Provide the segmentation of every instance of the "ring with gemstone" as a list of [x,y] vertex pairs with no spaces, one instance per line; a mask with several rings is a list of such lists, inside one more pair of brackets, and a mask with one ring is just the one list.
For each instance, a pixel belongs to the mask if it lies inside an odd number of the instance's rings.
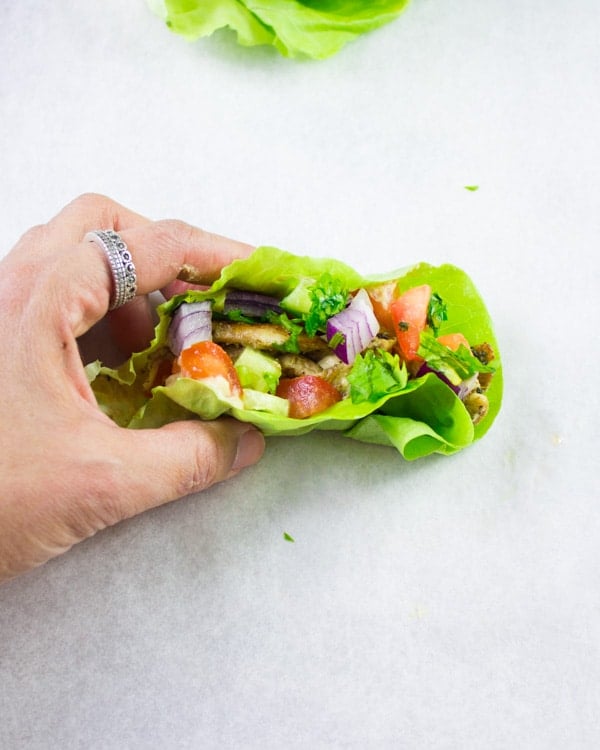
[[137,294],[137,278],[135,266],[130,252],[119,234],[113,230],[96,230],[87,233],[84,238],[87,241],[92,241],[104,250],[108,260],[113,281],[113,287],[109,307],[111,311],[131,301]]

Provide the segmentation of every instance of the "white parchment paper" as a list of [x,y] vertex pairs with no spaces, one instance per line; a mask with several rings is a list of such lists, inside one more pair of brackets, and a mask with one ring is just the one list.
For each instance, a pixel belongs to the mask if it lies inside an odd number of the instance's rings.
[[600,24],[594,0],[524,3],[416,0],[399,20],[353,43],[331,60],[315,63],[284,60],[272,50],[239,48],[227,32],[193,45],[171,34],[140,0],[30,1],[0,5],[0,207],[3,255],[29,226],[45,221],[78,193],[100,191],[153,218],[177,217],[238,239],[344,260],[365,273],[381,272],[421,260],[453,263],[469,271],[490,307],[502,348],[506,389],[503,411],[484,440],[455,457],[403,463],[394,451],[320,434],[270,441],[263,461],[236,479],[105,531],[49,565],[0,587],[0,747],[9,749],[132,748],[593,748],[600,742],[598,427],[598,239],[600,235]]

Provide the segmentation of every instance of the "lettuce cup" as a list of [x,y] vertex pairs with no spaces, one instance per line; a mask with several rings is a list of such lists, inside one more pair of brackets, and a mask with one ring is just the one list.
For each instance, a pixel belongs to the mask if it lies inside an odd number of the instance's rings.
[[299,256],[271,247],[260,247],[249,258],[232,262],[209,289],[176,295],[158,308],[158,321],[153,342],[114,370],[97,361],[87,366],[88,377],[100,408],[119,425],[132,428],[153,428],[181,419],[213,420],[225,414],[258,427],[267,436],[304,434],[313,430],[330,430],[360,441],[390,446],[410,461],[433,453],[452,454],[485,435],[501,407],[502,371],[497,341],[484,303],[467,273],[451,265],[432,266],[426,263],[376,276],[363,276],[338,260]]

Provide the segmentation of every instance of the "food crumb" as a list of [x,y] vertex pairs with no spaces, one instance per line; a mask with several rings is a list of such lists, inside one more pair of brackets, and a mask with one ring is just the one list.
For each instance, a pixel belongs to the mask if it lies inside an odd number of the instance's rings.
[[552,443],[554,446],[558,446],[562,444],[563,440],[562,436],[556,433],[552,435]]
[[291,535],[286,532],[283,533],[283,538],[287,541],[292,543],[296,541],[295,540]]
[[477,185],[468,185],[464,187],[467,190],[473,192],[477,191],[479,188],[479,186]]

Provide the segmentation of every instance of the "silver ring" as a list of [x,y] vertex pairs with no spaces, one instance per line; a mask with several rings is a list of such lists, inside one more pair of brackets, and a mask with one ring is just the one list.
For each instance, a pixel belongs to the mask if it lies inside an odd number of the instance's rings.
[[118,233],[112,230],[96,230],[86,233],[84,240],[93,242],[103,249],[107,257],[111,271],[113,282],[113,287],[109,307],[110,311],[125,304],[134,298],[137,292],[137,278],[135,266],[130,252]]

